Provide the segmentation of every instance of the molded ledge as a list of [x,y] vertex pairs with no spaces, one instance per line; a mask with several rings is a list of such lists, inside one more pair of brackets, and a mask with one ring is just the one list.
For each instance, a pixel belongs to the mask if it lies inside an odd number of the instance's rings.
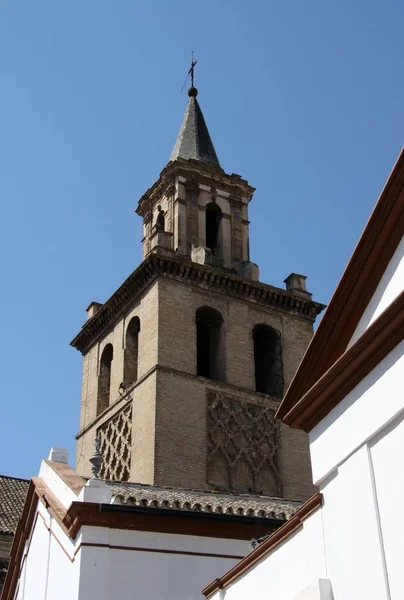
[[390,305],[369,327],[363,334],[332,366],[285,415],[282,420],[289,426],[309,432],[357,385],[404,339],[404,292],[402,292]]
[[310,498],[288,521],[265,540],[253,551],[249,554],[224,575],[220,578],[215,579],[202,590],[202,594],[209,599],[219,590],[223,589],[232,583],[289,538],[293,534],[303,527],[303,521],[322,506],[323,498],[322,493],[317,493]]

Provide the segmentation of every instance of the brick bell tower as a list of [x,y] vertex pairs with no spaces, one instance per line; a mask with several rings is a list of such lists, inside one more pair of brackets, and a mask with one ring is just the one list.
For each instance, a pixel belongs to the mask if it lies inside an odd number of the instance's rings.
[[312,336],[313,322],[324,306],[311,300],[302,275],[292,274],[285,280],[286,290],[259,282],[258,266],[250,261],[248,209],[254,190],[240,175],[226,173],[221,167],[197,99],[198,92],[192,84],[182,125],[169,161],[156,182],[140,199],[136,211],[143,219],[143,262],[104,304],[94,302],[87,308],[88,320],[71,344],[83,354],[83,377],[80,428],[77,438],[77,471],[84,476],[91,476],[89,458],[93,455],[94,439],[98,435],[103,457],[102,478],[185,488],[255,493],[304,500],[312,491],[307,439],[303,432],[289,429],[274,420],[274,414]]

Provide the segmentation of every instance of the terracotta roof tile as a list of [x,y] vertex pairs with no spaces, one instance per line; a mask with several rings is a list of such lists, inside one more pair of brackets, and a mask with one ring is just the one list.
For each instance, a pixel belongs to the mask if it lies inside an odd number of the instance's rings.
[[112,488],[113,502],[119,504],[130,504],[136,506],[161,509],[183,510],[256,517],[281,520],[288,520],[302,504],[301,502],[266,496],[245,494],[237,494],[222,492],[195,490],[155,486],[133,483],[123,483],[111,481],[106,481],[107,485]]
[[0,476],[0,533],[13,534],[15,533],[19,519],[22,513],[29,484],[28,480],[5,476]]

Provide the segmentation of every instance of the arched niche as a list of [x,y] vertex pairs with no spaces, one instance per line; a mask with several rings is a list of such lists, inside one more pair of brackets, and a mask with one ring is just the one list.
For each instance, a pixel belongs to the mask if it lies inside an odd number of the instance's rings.
[[196,312],[196,342],[197,364],[197,375],[221,381],[225,381],[225,345],[224,326],[223,319],[219,311],[207,306],[199,308]]
[[280,398],[282,398],[284,385],[281,337],[280,332],[265,324],[259,324],[254,327],[253,332],[254,356],[255,378],[255,388],[257,392],[263,393]]

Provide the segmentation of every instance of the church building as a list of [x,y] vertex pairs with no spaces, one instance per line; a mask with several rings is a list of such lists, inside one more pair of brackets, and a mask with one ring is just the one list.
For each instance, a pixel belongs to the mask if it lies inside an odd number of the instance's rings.
[[314,320],[323,308],[306,290],[304,276],[292,273],[286,280],[286,290],[260,283],[257,265],[250,260],[248,209],[254,190],[240,175],[226,173],[221,167],[197,99],[197,89],[191,86],[184,119],[168,163],[157,180],[140,199],[136,211],[143,220],[143,262],[105,303],[92,302],[87,309],[88,320],[71,343],[83,354],[83,377],[80,428],[77,438],[77,473],[89,477],[95,436],[99,438],[103,462],[100,476],[106,479],[197,489],[256,493],[305,500],[312,492],[307,439],[304,434],[280,427],[273,417],[312,336]]
[[2,599],[27,600],[42,598],[110,598],[118,593],[161,598],[200,598],[204,584],[235,565],[261,538],[276,530],[314,493],[306,432],[290,429],[274,416],[312,337],[314,320],[325,306],[313,300],[305,285],[305,276],[293,273],[286,277],[284,289],[259,282],[259,266],[250,260],[248,207],[255,189],[238,174],[228,174],[221,166],[202,113],[192,79],[187,108],[170,159],[157,180],[140,198],[136,211],[143,221],[143,261],[105,303],[91,302],[87,309],[87,320],[70,344],[83,354],[82,398],[75,471],[69,467],[65,450],[54,448],[37,477],[31,480],[23,515],[16,533]]

